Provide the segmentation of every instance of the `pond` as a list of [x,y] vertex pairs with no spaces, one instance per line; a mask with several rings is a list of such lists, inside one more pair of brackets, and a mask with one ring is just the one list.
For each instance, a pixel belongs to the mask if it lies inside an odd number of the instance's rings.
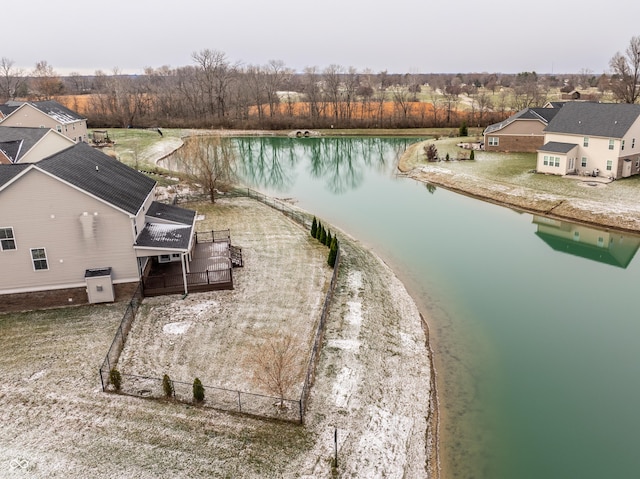
[[640,267],[635,257],[640,237],[560,222],[489,204],[396,176],[395,160],[414,139],[368,138],[239,138],[233,140],[241,156],[240,173],[246,185],[276,197],[293,199],[297,205],[359,239],[389,263],[429,319],[441,400],[443,477],[497,479],[635,477],[640,469],[640,455],[635,452],[640,422],[635,406],[640,402],[640,361],[637,343],[640,335],[637,307]]

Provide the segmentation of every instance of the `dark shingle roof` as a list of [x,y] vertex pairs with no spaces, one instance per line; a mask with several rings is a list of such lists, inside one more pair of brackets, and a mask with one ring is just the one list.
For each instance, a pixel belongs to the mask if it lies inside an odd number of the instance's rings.
[[71,123],[85,119],[77,113],[69,109],[57,102],[52,100],[48,100],[46,101],[42,101],[30,102],[30,104],[53,118],[62,124]]
[[557,153],[561,153],[565,154],[569,152],[578,145],[575,144],[559,142],[548,142],[541,147],[538,151]]
[[536,120],[541,122],[546,125],[547,125],[552,118],[558,113],[559,109],[549,108],[526,108],[519,111],[501,122],[487,126],[484,133],[486,134],[501,130],[510,124],[517,120]]
[[544,130],[548,133],[560,133],[613,138],[622,138],[633,124],[640,116],[640,105],[634,104],[624,104],[581,102],[568,102],[558,112],[554,118]]
[[170,222],[178,223],[188,225],[192,225],[195,217],[196,212],[193,210],[184,209],[173,205],[169,205],[154,201],[147,212],[145,216],[160,219]]
[[9,127],[0,126],[0,148],[15,162],[19,161],[20,157],[27,152],[50,131],[46,128]]
[[17,109],[19,105],[4,104],[0,104],[0,112],[3,116],[7,116]]
[[107,202],[131,214],[137,214],[143,203],[155,186],[156,182],[150,178],[84,143],[78,143],[37,163],[37,167]]
[[23,171],[31,165],[29,164],[0,164],[0,187],[4,186],[7,183],[17,176]]
[[137,238],[134,246],[146,247],[179,249],[184,250],[188,249],[191,237],[192,225],[182,225],[151,223],[147,223],[142,231]]

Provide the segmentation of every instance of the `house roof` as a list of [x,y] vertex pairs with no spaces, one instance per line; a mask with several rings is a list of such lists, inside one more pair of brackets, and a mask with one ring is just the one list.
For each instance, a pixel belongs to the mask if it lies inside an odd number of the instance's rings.
[[192,225],[176,224],[147,223],[144,228],[140,233],[134,245],[140,247],[186,250],[188,249],[192,235]]
[[58,102],[51,100],[47,100],[45,101],[23,102],[11,101],[1,106],[7,110],[7,116],[20,108],[25,104],[28,104],[51,117],[61,124],[67,124],[86,119],[77,113],[67,108]]
[[44,128],[10,127],[0,126],[0,148],[10,159],[14,163],[19,161],[21,157],[26,153],[51,130]]
[[161,219],[169,222],[192,225],[194,221],[196,213],[195,211],[179,207],[173,205],[169,205],[154,201],[150,207],[146,214],[147,217]]
[[0,187],[5,185],[25,170],[31,166],[30,164],[0,164]]
[[559,153],[564,154],[568,153],[577,146],[576,144],[560,142],[548,142],[541,147],[538,151],[546,152]]
[[613,138],[622,138],[640,116],[640,104],[625,104],[582,102],[568,102],[559,110],[557,114],[545,129],[545,133],[561,133],[588,136],[595,136]]
[[148,196],[154,189],[156,182],[148,177],[85,143],[80,142],[33,165],[38,168],[91,194],[131,214],[137,214]]
[[541,122],[546,126],[558,112],[559,110],[555,108],[524,108],[501,122],[490,125],[486,127],[484,134],[488,134],[502,129],[517,120],[536,120]]
[[14,111],[20,106],[18,105],[12,105],[8,103],[4,104],[0,104],[0,118],[5,117],[12,113]]

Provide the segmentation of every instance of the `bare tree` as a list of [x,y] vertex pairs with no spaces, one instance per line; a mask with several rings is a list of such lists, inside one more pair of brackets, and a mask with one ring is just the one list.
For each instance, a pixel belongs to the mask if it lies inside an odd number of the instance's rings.
[[54,96],[62,94],[63,89],[63,85],[58,75],[54,70],[52,66],[47,63],[47,61],[40,61],[36,63],[34,71],[32,72],[31,89],[31,93],[38,100],[51,100]]
[[181,166],[189,178],[190,182],[200,186],[205,193],[209,196],[211,203],[215,203],[216,193],[229,187],[236,180],[236,163],[237,155],[230,138],[218,136],[208,136],[195,138],[188,140],[178,153]]
[[20,94],[20,90],[25,86],[24,71],[14,67],[14,61],[4,57],[0,61],[0,99],[6,101],[15,99]]
[[280,407],[284,407],[284,400],[294,386],[301,381],[303,372],[302,354],[294,336],[290,334],[282,334],[276,339],[271,340],[256,348],[250,359],[255,368],[254,375],[254,380],[270,392],[280,398]]
[[618,51],[610,61],[610,66],[612,73],[610,87],[616,99],[622,102],[631,104],[635,103],[640,95],[640,36],[632,37],[624,55]]

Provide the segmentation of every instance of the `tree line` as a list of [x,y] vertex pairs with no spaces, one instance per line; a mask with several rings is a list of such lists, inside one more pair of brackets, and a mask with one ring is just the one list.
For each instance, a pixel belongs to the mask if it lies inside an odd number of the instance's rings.
[[358,71],[354,68],[331,65],[325,68],[308,67],[302,72],[295,72],[281,61],[273,60],[263,65],[244,65],[230,60],[224,52],[206,49],[192,53],[192,65],[173,68],[166,66],[155,68],[147,67],[141,75],[127,75],[115,68],[109,74],[99,70],[92,75],[73,74],[60,77],[46,61],[38,62],[30,73],[18,68],[12,59],[0,59],[0,101],[23,99],[37,100],[56,99],[87,117],[91,127],[163,126],[167,127],[263,129],[326,128],[379,128],[456,127],[463,122],[471,126],[483,126],[498,121],[523,108],[542,106],[551,98],[550,91],[596,90],[590,99],[636,103],[640,94],[640,36],[632,38],[624,53],[617,52],[610,61],[610,72],[596,75],[586,69],[571,75],[538,74],[534,71],[512,74],[490,73],[442,74],[393,74],[386,72]]

